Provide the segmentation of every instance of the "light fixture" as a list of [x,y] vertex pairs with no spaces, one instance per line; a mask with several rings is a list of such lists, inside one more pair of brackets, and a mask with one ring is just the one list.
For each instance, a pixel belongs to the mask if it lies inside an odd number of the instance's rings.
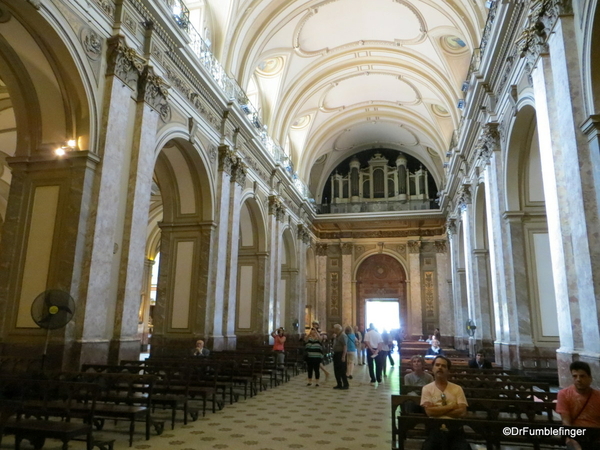
[[75,139],[71,139],[67,141],[62,145],[63,146],[57,147],[54,151],[55,155],[60,156],[60,157],[64,156],[67,152],[76,150],[76,141]]

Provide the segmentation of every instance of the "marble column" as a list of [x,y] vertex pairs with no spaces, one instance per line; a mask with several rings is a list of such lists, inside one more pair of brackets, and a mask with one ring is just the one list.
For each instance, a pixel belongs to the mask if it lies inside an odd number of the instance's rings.
[[[278,301],[280,293],[281,267],[281,250],[282,252],[281,222],[285,216],[284,206],[278,196],[273,195],[269,197],[268,213],[269,245],[269,252],[267,276],[267,294],[265,300],[265,309],[266,329],[262,331],[269,335],[278,326],[276,322],[278,319]],[[268,339],[272,342],[272,338]]]
[[424,333],[423,326],[423,317],[421,279],[420,243],[419,241],[409,241],[409,251],[408,260],[409,264],[410,300],[409,304],[410,308],[409,317],[410,315],[410,334],[416,336],[420,336]]
[[447,241],[435,241],[436,251],[436,261],[437,283],[438,305],[439,328],[442,335],[443,345],[451,344],[443,337],[445,336],[453,338],[455,326],[453,318],[452,307],[452,300],[449,295],[448,274],[449,274],[447,245]]
[[458,328],[467,341],[469,353],[473,357],[477,347],[482,344],[477,329],[474,337],[469,336],[466,330],[466,324],[468,319],[473,320],[480,328],[481,326],[477,312],[477,306],[478,300],[476,293],[473,255],[472,254],[474,235],[474,216],[473,207],[469,199],[469,203],[463,203],[461,210],[461,220],[462,224],[461,231],[463,234],[463,249],[465,269],[464,273],[466,292],[462,295],[466,294],[467,302],[467,307],[461,316],[462,322],[457,323]]
[[489,263],[489,253],[487,249],[473,249],[472,253],[474,286],[474,297],[476,301],[474,305],[474,310],[475,320],[478,327],[476,331],[476,340],[477,350],[484,348],[487,354],[493,353],[493,321],[492,300],[490,296]]
[[241,197],[246,178],[247,168],[240,158],[235,157],[232,170],[230,193],[229,214],[227,247],[218,250],[228,253],[228,262],[226,268],[226,288],[224,294],[223,331],[225,342],[225,348],[229,350],[235,350],[237,341],[235,332],[236,326],[237,300],[238,253],[239,249],[240,227]]
[[352,279],[353,257],[353,245],[350,243],[344,243],[342,246],[342,272],[341,276],[342,280],[342,297],[341,308],[342,326],[353,325],[353,290],[352,292],[353,284]]
[[167,90],[165,82],[153,73],[152,68],[146,67],[140,78],[138,86],[138,102],[136,106],[129,171],[128,187],[119,265],[119,284],[115,312],[115,326],[111,343],[109,358],[110,363],[117,363],[124,359],[135,359],[139,357],[141,343],[137,333],[138,315],[140,304],[140,292],[144,276],[144,258],[146,243],[146,234],[139,232],[147,227],[150,203],[152,180],[155,159],[156,133],[161,108],[166,105]]
[[[107,75],[105,85],[105,103],[102,124],[103,133],[99,149],[102,160],[101,169],[94,185],[95,198],[93,203],[95,207],[94,222],[88,234],[88,263],[83,274],[86,286],[79,294],[86,298],[83,317],[79,323],[74,346],[66,349],[67,359],[74,360],[80,355],[78,363],[106,362],[108,358],[118,358],[121,337],[124,331],[123,341],[127,355],[134,356],[139,347],[136,337],[140,287],[143,270],[145,242],[141,244],[141,251],[135,251],[135,272],[129,280],[123,278],[127,265],[123,260],[136,245],[129,247],[130,235],[125,236],[126,221],[138,221],[139,217],[132,215],[127,192],[128,169],[135,158],[133,153],[146,152],[156,128],[155,124],[149,140],[134,142],[129,129],[143,124],[145,119],[149,126],[156,119],[140,114],[136,100],[139,90],[139,82],[145,61],[132,49],[127,47],[122,35],[109,39]],[[149,196],[150,182],[145,186],[147,176],[145,172],[140,179],[140,184],[134,188],[137,208],[145,195]],[[127,308],[125,324],[122,320],[126,296]],[[149,164],[142,156],[141,166]],[[147,221],[140,228],[145,229]],[[152,168],[143,167],[151,172]]]
[[216,201],[216,223],[217,227],[214,233],[211,258],[212,281],[209,293],[206,318],[207,322],[206,330],[210,333],[210,343],[213,350],[223,350],[227,348],[224,325],[226,321],[226,305],[228,288],[227,279],[229,260],[228,244],[230,243],[230,229],[231,195],[232,184],[231,176],[237,157],[231,148],[223,144],[219,149],[219,161],[217,178]]
[[579,127],[586,120],[583,100],[575,25],[570,4],[566,2],[558,12],[558,16],[552,27],[545,29],[549,39],[545,45],[529,45],[529,58],[535,62],[532,74],[536,104],[536,111],[550,244],[558,315],[563,319],[559,321],[560,347],[557,353],[560,383],[566,385],[571,383],[568,367],[571,361],[578,359],[585,360],[592,365],[593,375],[600,376],[600,337],[597,300],[600,289],[600,240],[596,234],[600,226],[599,213],[598,155],[590,148],[587,138]]

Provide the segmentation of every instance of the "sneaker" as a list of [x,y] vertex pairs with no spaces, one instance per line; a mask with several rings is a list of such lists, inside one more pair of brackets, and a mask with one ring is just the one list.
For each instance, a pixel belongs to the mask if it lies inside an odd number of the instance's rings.
[[340,386],[334,386],[333,389],[341,389],[344,387]]
[[375,380],[371,380],[370,383],[375,383]]
[[382,383],[382,380],[380,379],[377,380],[378,383]]
[[349,386],[343,386],[339,389],[346,390],[350,389],[349,388]]
[[320,387],[319,386],[318,382],[317,384],[315,384],[316,387]]
[[350,379],[353,379],[352,375],[350,375],[346,378]]
[[306,387],[307,386],[311,386],[313,384],[311,383],[307,383]]

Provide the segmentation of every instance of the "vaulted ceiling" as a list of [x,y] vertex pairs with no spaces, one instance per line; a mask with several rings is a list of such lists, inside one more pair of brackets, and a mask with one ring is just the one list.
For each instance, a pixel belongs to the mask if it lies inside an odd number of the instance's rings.
[[443,163],[453,130],[458,127],[460,116],[457,103],[462,96],[461,87],[467,73],[472,51],[478,46],[487,13],[484,0],[205,0],[205,17],[210,26],[213,51],[229,73],[237,79],[243,88],[258,91],[257,102],[270,135],[283,146],[287,145],[299,174],[314,190],[336,165],[351,154],[370,148],[398,149],[418,158],[425,164],[438,183],[443,182]]

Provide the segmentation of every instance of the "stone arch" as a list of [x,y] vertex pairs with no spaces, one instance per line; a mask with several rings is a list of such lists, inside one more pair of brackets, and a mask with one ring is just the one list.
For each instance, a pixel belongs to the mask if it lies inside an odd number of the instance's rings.
[[522,190],[522,178],[521,176],[533,135],[535,128],[535,110],[533,106],[529,104],[525,104],[518,112],[514,120],[510,131],[505,161],[506,170],[504,183],[506,194],[506,211],[517,211],[521,210],[523,205]]
[[250,346],[261,340],[264,333],[263,326],[265,320],[262,306],[265,301],[265,288],[267,256],[266,249],[266,230],[265,218],[259,202],[252,192],[242,198],[240,214],[240,231],[238,251],[238,258],[237,293],[235,331],[237,338],[238,346]]
[[[162,209],[162,220],[158,225],[160,229],[160,267],[153,321],[152,354],[161,354],[168,349],[188,347],[195,336],[205,336],[208,325],[207,318],[210,256],[212,252],[214,190],[209,168],[205,163],[204,154],[176,131],[157,140],[161,146],[156,159],[154,177]],[[156,212],[154,217],[159,218],[160,214]]]
[[[86,53],[80,47],[78,36],[73,35],[72,27],[60,21],[65,21],[61,14],[55,14],[51,5],[46,6],[52,11],[50,16],[34,13],[33,7],[26,2],[14,2],[0,6],[0,77],[6,86],[14,112],[16,127],[16,146],[14,155],[27,156],[34,154],[50,154],[57,147],[72,139],[76,140],[76,149],[95,151],[95,134],[97,119],[93,88],[96,84],[89,61],[80,59]],[[101,56],[101,49],[95,48],[96,54],[90,55],[99,60]],[[95,34],[92,29],[84,31]],[[95,35],[101,42],[101,36]]]
[[585,33],[584,36],[589,36],[588,43],[590,49],[584,53],[584,68],[589,69],[584,71],[583,77],[584,83],[584,89],[590,93],[586,96],[589,100],[590,109],[589,114],[598,114],[600,111],[600,68],[597,63],[600,59],[600,3],[596,2],[596,9],[593,13],[593,19],[590,23],[589,33]]
[[277,298],[275,316],[277,321],[288,330],[292,330],[292,324],[295,320],[300,318],[298,309],[299,305],[298,298],[298,262],[296,250],[296,243],[292,232],[290,226],[284,226],[281,236],[280,271],[280,278],[277,293]]
[[407,325],[410,321],[406,286],[407,274],[404,267],[398,259],[390,254],[382,253],[376,253],[362,259],[356,266],[355,274],[356,286],[356,297],[355,301],[357,324],[361,330],[365,328],[365,305],[368,298],[397,298],[399,303],[400,317],[400,328],[405,330]]

